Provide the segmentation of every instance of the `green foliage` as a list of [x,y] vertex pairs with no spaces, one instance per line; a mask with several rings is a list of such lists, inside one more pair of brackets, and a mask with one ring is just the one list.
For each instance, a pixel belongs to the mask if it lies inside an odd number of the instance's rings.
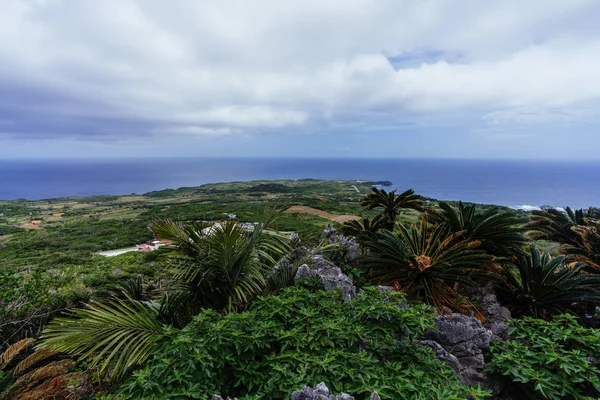
[[568,312],[574,309],[573,304],[600,305],[600,275],[584,273],[586,265],[582,264],[569,265],[565,263],[565,257],[561,256],[553,258],[546,254],[540,252],[532,245],[530,255],[521,257],[516,261],[514,266],[506,266],[507,272],[505,278],[506,287],[505,294],[511,303],[513,310],[522,315],[529,315],[537,317],[544,317],[550,314]]
[[46,266],[0,269],[0,322],[0,339],[10,342],[26,336],[37,336],[42,328],[57,312],[90,300],[105,297],[105,291],[119,282],[133,276],[141,275],[153,279],[170,274],[163,259],[147,261],[147,257],[154,254],[133,252],[113,257],[106,257],[89,255],[85,257],[71,250],[63,259],[52,266]]
[[290,191],[290,189],[286,185],[275,183],[264,183],[266,184],[261,184],[255,185],[249,188],[248,191],[253,192],[257,192],[278,193],[285,193]]
[[396,190],[387,192],[383,189],[373,187],[371,193],[365,197],[361,205],[370,210],[377,209],[381,209],[381,213],[385,228],[389,230],[393,230],[396,219],[402,209],[410,209],[419,211],[423,211],[424,207],[424,202],[421,196],[417,195],[410,189],[396,196]]
[[204,311],[182,330],[169,331],[155,357],[120,388],[119,395],[128,398],[146,399],[157,398],[165,399],[184,398],[206,399],[216,394],[244,399],[282,399],[305,384],[314,385],[323,381],[336,392],[344,391],[362,397],[376,390],[383,398],[410,399],[466,398],[470,392],[480,399],[486,392],[460,384],[449,367],[435,357],[430,349],[419,346],[416,342],[424,329],[432,327],[434,316],[427,306],[408,307],[399,293],[381,293],[373,287],[353,301],[343,302],[340,295],[322,291],[315,293],[296,287],[286,289],[280,296],[260,297],[247,312],[222,315],[212,311]]
[[388,285],[398,285],[411,299],[420,299],[439,308],[446,306],[456,310],[466,308],[454,287],[459,284],[473,285],[475,278],[489,276],[483,269],[484,264],[489,260],[489,256],[477,248],[480,243],[476,242],[458,240],[460,233],[449,235],[443,225],[429,226],[425,217],[418,228],[414,223],[410,229],[398,224],[399,230],[397,234],[387,231],[376,234],[366,244],[370,253],[362,258],[362,264],[370,269],[371,277],[375,282]]
[[510,321],[509,333],[510,339],[505,341],[494,341],[491,346],[491,360],[488,365],[491,371],[499,373],[511,379],[513,388],[522,390],[526,398],[559,400],[564,399],[595,399],[600,397],[600,367],[598,363],[600,356],[600,331],[579,326],[575,317],[568,315],[554,316],[551,322],[528,317]]

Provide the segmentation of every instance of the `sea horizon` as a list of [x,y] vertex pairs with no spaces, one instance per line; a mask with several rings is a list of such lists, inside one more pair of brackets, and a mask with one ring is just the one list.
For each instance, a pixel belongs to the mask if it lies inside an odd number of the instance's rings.
[[460,200],[477,203],[494,204],[517,208],[545,206],[586,208],[600,205],[600,160],[555,160],[427,158],[386,158],[298,157],[292,158],[270,157],[149,157],[145,158],[38,159],[32,160],[22,159],[0,160],[0,200],[28,199],[35,200],[77,196],[141,194],[153,191],[203,185],[209,183],[262,180],[302,179],[390,181],[394,184],[388,189],[404,190],[410,188],[427,197],[443,200]]

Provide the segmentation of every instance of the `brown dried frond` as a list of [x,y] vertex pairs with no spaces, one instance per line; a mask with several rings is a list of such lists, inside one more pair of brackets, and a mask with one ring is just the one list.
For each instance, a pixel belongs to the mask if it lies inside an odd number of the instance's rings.
[[58,353],[52,351],[46,350],[40,350],[33,353],[23,360],[17,364],[13,370],[14,374],[20,374],[26,370],[30,367],[40,362],[52,357]]
[[87,374],[75,372],[57,376],[59,377],[50,378],[24,392],[14,395],[14,400],[29,400],[48,399],[50,398],[56,400],[60,399],[83,398],[83,396],[78,396],[76,393],[74,398],[72,392],[67,386],[75,381],[79,381],[77,386],[83,385],[87,378]]
[[42,367],[36,369],[22,376],[11,386],[11,390],[16,389],[20,386],[26,384],[26,386],[18,391],[24,392],[29,390],[42,380],[55,377],[66,374],[69,368],[73,365],[73,361],[69,359],[64,359],[66,360],[57,361],[50,363]]
[[30,346],[36,339],[30,338],[26,338],[15,343],[7,348],[0,356],[0,370],[4,368],[8,364],[9,364],[12,359]]

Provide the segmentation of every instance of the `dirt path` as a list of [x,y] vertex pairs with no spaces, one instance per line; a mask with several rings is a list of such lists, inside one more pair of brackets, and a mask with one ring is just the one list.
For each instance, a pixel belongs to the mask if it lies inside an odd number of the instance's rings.
[[359,220],[360,217],[353,215],[344,215],[332,214],[325,211],[306,206],[291,206],[284,212],[291,213],[295,213],[315,215],[338,223],[342,223],[353,220]]

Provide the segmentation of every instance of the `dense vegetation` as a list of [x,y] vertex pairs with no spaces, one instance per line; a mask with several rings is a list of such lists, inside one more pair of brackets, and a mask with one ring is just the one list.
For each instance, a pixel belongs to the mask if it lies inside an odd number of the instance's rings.
[[[460,383],[450,368],[417,342],[425,329],[433,328],[434,308],[440,313],[459,312],[486,318],[479,310],[479,288],[491,287],[513,314],[507,340],[496,341],[488,354],[490,371],[506,377],[514,395],[546,399],[598,397],[600,393],[597,361],[600,355],[597,307],[600,303],[600,213],[597,209],[535,212],[530,214],[499,207],[425,200],[410,190],[397,194],[358,183],[309,181],[222,184],[149,193],[143,196],[98,196],[91,198],[1,203],[0,240],[0,333],[0,392],[7,398],[84,398],[96,395],[105,398],[209,398],[214,394],[243,398],[284,398],[294,389],[324,381],[331,388],[362,398],[375,390],[384,398],[482,398],[490,392]],[[319,281],[294,280],[300,265],[313,263],[317,254],[337,264],[365,293],[346,303],[336,293],[322,292]],[[172,244],[159,251],[104,257],[96,253],[135,245],[156,237]],[[328,224],[356,240],[358,248],[350,251],[348,240],[334,241],[320,234]],[[21,229],[34,219],[44,221],[33,231]],[[273,212],[303,205],[303,213]],[[393,286],[394,291],[382,293],[371,285]],[[335,222],[342,213],[346,223]]]
[[363,397],[375,391],[387,399],[465,398],[469,392],[481,399],[484,392],[459,383],[448,366],[434,357],[430,350],[415,343],[424,330],[433,326],[433,311],[424,306],[406,307],[403,297],[398,293],[381,294],[377,289],[370,289],[353,301],[346,302],[339,296],[325,292],[312,293],[303,288],[291,288],[276,296],[262,297],[256,300],[248,311],[223,315],[213,311],[203,311],[183,330],[166,332],[156,356],[145,368],[134,373],[132,378],[119,390],[122,397],[129,398],[191,398],[206,399],[217,393],[242,399],[284,399],[292,390],[301,388],[304,382],[324,382],[337,392],[345,391]]
[[510,377],[512,381],[531,398],[541,397],[554,400],[567,399],[597,398],[600,388],[600,365],[597,359],[600,352],[600,331],[583,327],[578,324],[575,317],[567,314],[556,316],[550,321],[535,319],[528,317],[512,321],[509,330],[510,340],[494,342],[491,348],[491,361],[489,366],[491,370]]

